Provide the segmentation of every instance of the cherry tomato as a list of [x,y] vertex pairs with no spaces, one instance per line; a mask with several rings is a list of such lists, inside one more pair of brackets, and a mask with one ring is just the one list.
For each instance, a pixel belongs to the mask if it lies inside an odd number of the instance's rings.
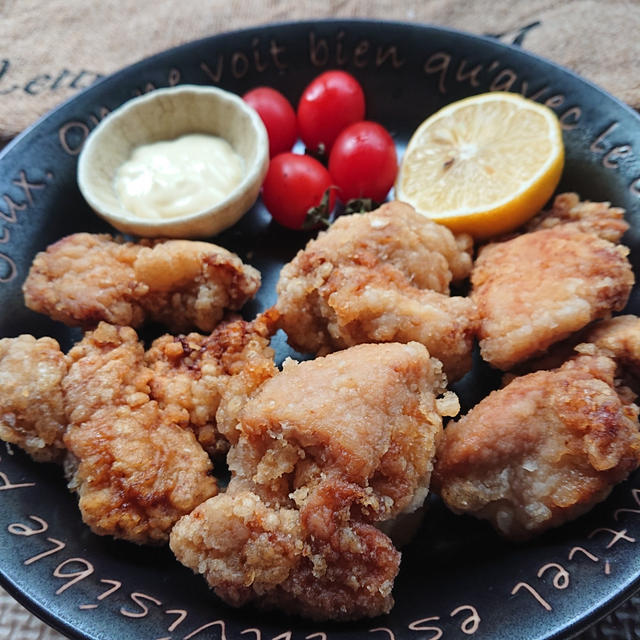
[[291,104],[283,94],[269,87],[257,87],[244,94],[243,99],[258,112],[268,133],[270,157],[291,149],[296,141],[297,133],[296,114]]
[[343,130],[335,141],[329,159],[329,171],[334,183],[339,188],[338,195],[344,202],[353,199],[368,198],[378,203],[383,202],[395,180],[397,172],[397,155],[394,141],[385,128],[378,123],[367,121],[362,121],[351,125]]
[[297,115],[298,127],[301,138],[309,151],[316,152],[323,145],[327,155],[340,131],[350,124],[362,120],[365,113],[365,98],[362,88],[356,79],[347,72],[334,70],[325,72],[314,79],[305,89],[298,104]]
[[330,175],[326,168],[313,157],[286,152],[272,159],[262,187],[262,196],[264,204],[275,220],[284,226],[293,229],[309,228],[322,219],[327,219],[333,208],[335,201],[335,196]]

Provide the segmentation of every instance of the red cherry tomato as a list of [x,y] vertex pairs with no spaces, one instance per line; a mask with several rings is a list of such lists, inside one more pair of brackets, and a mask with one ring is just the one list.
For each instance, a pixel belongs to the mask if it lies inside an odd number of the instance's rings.
[[243,99],[258,112],[268,133],[270,157],[291,149],[296,141],[297,135],[296,115],[292,106],[285,96],[276,90],[269,87],[258,87],[244,94]]
[[[262,196],[264,204],[275,220],[284,226],[293,229],[307,228],[315,225],[313,216],[317,213],[319,218],[327,219],[335,203],[335,196],[330,174],[320,162],[309,156],[290,153],[282,153],[272,159],[262,187]],[[322,206],[326,197],[326,205]],[[318,207],[320,211],[313,211]]]
[[327,71],[315,78],[305,89],[298,104],[297,119],[300,136],[308,149],[315,152],[323,145],[327,155],[340,131],[350,124],[362,120],[365,113],[365,97],[361,86],[353,76],[343,71]]
[[334,183],[338,188],[338,195],[344,202],[358,198],[368,198],[379,203],[385,199],[396,178],[397,170],[397,157],[395,143],[385,128],[378,123],[367,121],[363,121],[351,125],[343,130],[335,141],[329,159],[329,171]]

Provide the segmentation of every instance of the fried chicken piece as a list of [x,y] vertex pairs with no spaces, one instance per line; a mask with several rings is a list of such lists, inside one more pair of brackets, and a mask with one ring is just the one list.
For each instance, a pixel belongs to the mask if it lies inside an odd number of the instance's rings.
[[67,372],[67,360],[54,339],[46,337],[38,339],[30,335],[22,335],[16,338],[5,338],[0,340],[0,439],[19,446],[38,462],[60,462],[66,451],[63,442],[63,435],[66,429],[66,419],[61,382]]
[[230,441],[237,439],[235,428],[237,415],[249,396],[267,379],[278,372],[274,362],[274,353],[268,343],[272,330],[272,312],[261,315],[251,323],[236,317],[223,322],[208,336],[195,333],[177,336],[165,335],[155,340],[145,355],[145,363],[151,370],[152,376],[149,382],[152,396],[162,408],[172,412],[173,419],[181,425],[194,431],[200,443],[210,455],[226,453]]
[[477,321],[476,307],[469,298],[457,296],[452,297],[431,290],[416,288],[397,278],[397,274],[385,265],[381,265],[374,271],[358,266],[344,266],[333,271],[320,290],[321,294],[316,307],[326,322],[326,331],[335,348],[342,348],[368,342],[402,342],[417,341],[427,346],[430,354],[440,360],[449,379],[457,380],[471,369],[471,356]]
[[408,204],[391,202],[370,213],[345,216],[337,219],[329,230],[322,233],[282,269],[278,283],[276,308],[281,315],[279,326],[286,332],[291,345],[302,352],[324,353],[361,343],[371,342],[422,341],[433,356],[443,359],[449,379],[461,377],[471,366],[471,347],[476,328],[476,315],[473,303],[469,299],[448,297],[450,283],[466,278],[471,268],[471,238],[465,235],[456,237],[447,229],[418,214]]
[[147,320],[163,323],[175,331],[185,331],[195,326],[203,331],[211,331],[220,320],[225,309],[238,310],[256,293],[260,285],[260,273],[252,267],[243,264],[239,257],[220,247],[209,243],[183,240],[143,240],[138,243],[124,242],[105,234],[77,233],[61,239],[36,256],[23,287],[26,305],[68,325],[93,328],[102,320],[119,325],[137,327]]
[[250,492],[235,493],[231,490],[205,501],[188,516],[178,521],[171,534],[170,546],[183,564],[202,574],[224,599],[235,606],[240,606],[250,599],[253,589],[263,593],[277,588],[300,563],[303,549],[302,528],[298,511],[294,509],[273,509],[262,502],[258,496]]
[[427,495],[435,448],[442,431],[442,416],[458,412],[457,398],[451,393],[438,398],[446,386],[440,365],[420,343],[361,345],[304,363],[286,362],[282,372],[267,380],[240,413],[239,438],[229,451],[228,462],[233,475],[226,494],[210,499],[176,524],[169,543],[179,561],[205,576],[208,583],[223,600],[235,606],[251,601],[267,608],[276,608],[316,619],[353,619],[385,613],[393,606],[391,591],[401,558],[388,536],[372,525],[418,509]]
[[581,201],[576,193],[565,193],[557,195],[550,209],[542,212],[529,221],[523,230],[528,232],[555,227],[559,225],[568,225],[580,231],[594,233],[600,237],[613,243],[618,243],[624,233],[628,230],[629,226],[624,219],[625,210],[618,207],[611,207],[609,202],[601,202]]
[[448,294],[450,284],[464,279],[469,275],[472,264],[472,238],[466,234],[455,236],[446,228],[417,213],[410,205],[397,201],[385,203],[373,212],[341,216],[331,226],[328,230],[323,232],[303,251],[304,257],[298,259],[306,266],[328,264],[334,267],[341,265],[359,265],[374,268],[383,263],[391,266],[421,289],[428,289]]
[[472,295],[480,316],[479,340],[482,357],[496,367],[506,370],[546,350],[550,345],[563,339],[592,322],[624,307],[634,282],[634,276],[628,258],[629,249],[579,230],[570,225],[559,226],[523,234],[507,241],[488,245],[481,250],[471,275]]
[[261,607],[320,620],[328,619],[345,620],[376,616],[389,611],[393,603],[391,592],[399,567],[400,555],[387,536],[370,524],[349,519],[348,514],[338,512],[333,504],[320,513],[329,520],[319,536],[312,536],[307,523],[310,517],[295,509],[270,507],[255,494],[246,491],[233,494],[227,493],[208,500],[176,524],[171,535],[171,545],[181,563],[200,572],[220,597],[233,606],[240,606],[258,597]]
[[576,350],[580,353],[586,354],[595,352],[611,357],[626,374],[631,376],[636,382],[640,381],[640,318],[631,314],[615,317],[595,324],[584,338],[584,344],[577,345]]
[[438,450],[434,478],[434,488],[453,511],[489,520],[497,531],[508,538],[525,539],[577,517],[607,497],[614,485],[624,480],[640,464],[640,438],[637,406],[629,402],[624,393],[618,395],[615,383],[616,362],[605,356],[580,356],[551,371],[540,371],[516,378],[505,387],[490,394],[458,421],[447,426]]
[[170,529],[180,517],[217,492],[216,480],[211,477],[211,462],[191,431],[182,428],[170,420],[170,416],[150,396],[151,370],[144,365],[144,349],[133,329],[101,323],[95,331],[88,333],[68,354],[70,365],[68,374],[62,381],[69,426],[63,439],[69,453],[66,465],[70,488],[79,494],[79,504],[83,519],[95,533],[114,536],[138,543],[161,543],[167,540]]
[[507,382],[517,375],[522,375],[543,369],[551,369],[559,367],[566,361],[580,354],[589,355],[604,355],[613,359],[618,366],[616,377],[621,379],[626,384],[631,384],[640,391],[640,317],[629,314],[597,321],[593,323],[561,342],[556,344],[544,355],[527,361],[505,376]]
[[[288,505],[290,492],[301,491],[295,499],[298,503],[310,488],[334,475],[358,486],[360,491],[360,507],[372,520],[387,520],[404,510],[412,511],[423,502],[429,482],[433,446],[441,428],[441,417],[447,407],[436,397],[445,392],[446,380],[439,361],[432,359],[421,344],[413,342],[405,345],[397,343],[360,345],[307,362],[286,361],[281,372],[266,382],[240,413],[239,441],[228,454],[229,468],[238,478],[251,478],[255,492],[270,500],[279,500],[284,496]],[[458,408],[456,395],[450,394],[454,401],[454,414]]]

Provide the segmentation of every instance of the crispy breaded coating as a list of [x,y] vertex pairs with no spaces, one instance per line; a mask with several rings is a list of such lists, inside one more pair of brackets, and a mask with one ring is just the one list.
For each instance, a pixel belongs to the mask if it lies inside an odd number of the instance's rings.
[[[223,322],[208,336],[195,333],[177,336],[165,335],[155,340],[145,355],[145,362],[152,372],[150,383],[151,395],[165,411],[169,411],[177,423],[194,431],[200,444],[212,455],[226,453],[230,440],[236,439],[235,428],[237,414],[248,398],[262,383],[277,372],[274,360],[274,353],[268,343],[271,330],[269,314],[263,314],[250,323],[236,317]],[[221,412],[219,426],[217,414]]]
[[0,439],[19,446],[36,460],[42,462],[60,462],[66,451],[63,442],[63,435],[67,425],[61,383],[68,370],[67,360],[54,339],[46,337],[38,339],[30,335],[22,335],[15,338],[0,339]]
[[359,265],[374,268],[383,263],[391,266],[421,289],[428,289],[448,294],[450,284],[464,279],[469,275],[472,264],[471,254],[472,238],[464,233],[456,237],[446,228],[417,213],[410,205],[397,201],[391,201],[371,212],[338,217],[328,230],[319,234],[302,253],[304,257],[298,259],[306,265],[320,265],[328,263],[332,266],[347,265]]
[[83,519],[95,533],[111,535],[138,543],[161,543],[166,541],[173,525],[180,517],[217,492],[216,480],[211,477],[211,462],[191,431],[179,427],[150,397],[151,370],[144,365],[144,349],[133,329],[101,323],[95,331],[88,333],[68,354],[70,365],[68,375],[62,380],[69,426],[63,440],[70,454],[66,465],[70,488],[77,493]]
[[[307,362],[286,361],[281,372],[266,382],[241,411],[239,442],[231,449],[228,458],[229,468],[240,478],[251,478],[256,492],[269,499],[290,501],[289,493],[300,491],[293,499],[300,504],[312,487],[335,475],[358,487],[360,508],[373,520],[386,520],[406,509],[412,511],[423,502],[428,487],[434,443],[439,436],[444,405],[435,398],[445,392],[446,379],[437,360],[431,359],[423,345],[414,342],[404,345],[396,343],[360,345]],[[454,414],[458,403],[454,396]]]
[[629,248],[602,239],[591,233],[585,233],[569,225],[561,225],[524,234],[504,242],[487,245],[480,252],[471,275],[472,295],[480,316],[479,340],[482,358],[504,371],[544,351],[552,344],[583,328],[593,320],[605,317],[625,306],[634,282],[634,275],[628,259]]
[[328,231],[322,233],[282,269],[278,283],[276,308],[280,314],[280,327],[286,332],[290,345],[303,352],[324,353],[367,342],[421,341],[430,353],[444,362],[447,375],[452,379],[462,376],[471,367],[471,349],[477,321],[474,305],[469,299],[448,297],[451,282],[463,280],[471,269],[471,239],[467,236],[455,236],[447,229],[418,214],[408,204],[391,202],[370,213],[345,216],[337,219]]
[[[391,592],[399,567],[400,555],[387,536],[370,524],[350,519],[347,513],[340,513],[335,504],[319,510],[317,517],[327,518],[318,535],[312,535],[308,524],[311,514],[291,508],[269,506],[253,492],[222,494],[205,502],[176,524],[171,535],[171,545],[181,563],[200,572],[220,597],[233,606],[240,606],[257,598],[261,607],[320,620],[331,619],[344,620],[375,616],[388,611],[393,603]],[[336,493],[328,493],[327,498],[336,497]]]
[[438,450],[433,485],[449,507],[457,513],[467,513],[490,521],[497,531],[508,538],[525,539],[579,516],[607,497],[613,487],[625,479],[640,464],[640,437],[637,406],[629,402],[625,394],[618,394],[615,385],[616,362],[606,356],[581,356],[552,371],[540,371],[516,378],[505,387],[490,394],[457,422],[448,424]]
[[442,431],[442,415],[456,414],[459,405],[453,393],[437,399],[446,386],[440,365],[420,343],[361,345],[304,363],[286,362],[282,372],[267,380],[240,413],[239,438],[229,451],[228,462],[233,475],[226,494],[212,499],[178,522],[172,533],[170,545],[179,560],[204,576],[218,595],[233,606],[253,601],[264,607],[281,609],[317,619],[353,619],[388,612],[393,603],[391,592],[400,557],[387,535],[371,525],[420,508],[427,494],[435,448]]
[[596,321],[563,341],[554,345],[543,355],[526,361],[504,376],[506,380],[511,380],[516,375],[521,375],[535,371],[560,367],[564,362],[580,354],[589,355],[604,355],[613,359],[618,366],[616,377],[624,379],[625,383],[634,383],[640,389],[640,318],[634,315],[628,314]]
[[621,369],[632,376],[636,381],[640,381],[640,317],[629,314],[616,317],[596,323],[584,337],[583,344],[577,345],[576,351],[587,354],[595,351],[590,345],[594,346],[596,352],[613,358]]
[[253,267],[243,264],[239,257],[223,248],[209,243],[183,240],[143,240],[138,243],[124,242],[105,234],[77,233],[61,239],[36,256],[23,287],[26,306],[71,326],[94,327],[101,321],[126,326],[138,327],[148,320],[163,323],[174,331],[185,331],[195,327],[203,331],[211,331],[222,317],[225,309],[238,310],[256,293],[260,285],[260,274]]
[[342,348],[368,342],[402,342],[417,341],[427,346],[430,354],[440,360],[449,380],[457,380],[471,369],[471,356],[477,322],[476,307],[468,297],[450,296],[426,289],[419,289],[396,277],[395,273],[384,264],[377,269],[373,270],[357,266],[344,266],[333,271],[319,290],[321,294],[317,300],[316,308],[326,322],[325,330],[329,336],[334,348]]
[[194,510],[189,517],[182,518],[173,529],[170,541],[170,545],[182,563],[203,574],[208,583],[215,585],[222,582],[222,577],[226,572],[229,576],[223,587],[225,600],[237,607],[250,599],[253,589],[260,592],[266,592],[282,583],[301,561],[301,555],[303,550],[302,529],[299,512],[294,509],[274,509],[263,503],[258,496],[250,492],[233,494],[232,490],[206,501]]
[[523,231],[528,232],[555,227],[559,225],[568,225],[580,231],[594,233],[600,237],[614,243],[618,243],[624,233],[628,230],[629,226],[624,219],[625,210],[618,207],[611,207],[609,202],[601,202],[581,201],[576,193],[565,193],[557,195],[550,209],[543,211],[528,222]]

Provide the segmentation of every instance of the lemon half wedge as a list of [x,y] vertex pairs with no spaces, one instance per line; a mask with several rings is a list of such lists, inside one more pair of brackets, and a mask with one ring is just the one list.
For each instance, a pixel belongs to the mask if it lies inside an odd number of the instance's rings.
[[397,199],[409,203],[420,213],[448,227],[455,232],[467,232],[480,239],[515,229],[539,211],[553,193],[560,179],[564,163],[564,148],[559,120],[551,109],[517,94],[502,92],[491,92],[470,97],[450,104],[423,121],[411,138],[402,160],[395,186]]

